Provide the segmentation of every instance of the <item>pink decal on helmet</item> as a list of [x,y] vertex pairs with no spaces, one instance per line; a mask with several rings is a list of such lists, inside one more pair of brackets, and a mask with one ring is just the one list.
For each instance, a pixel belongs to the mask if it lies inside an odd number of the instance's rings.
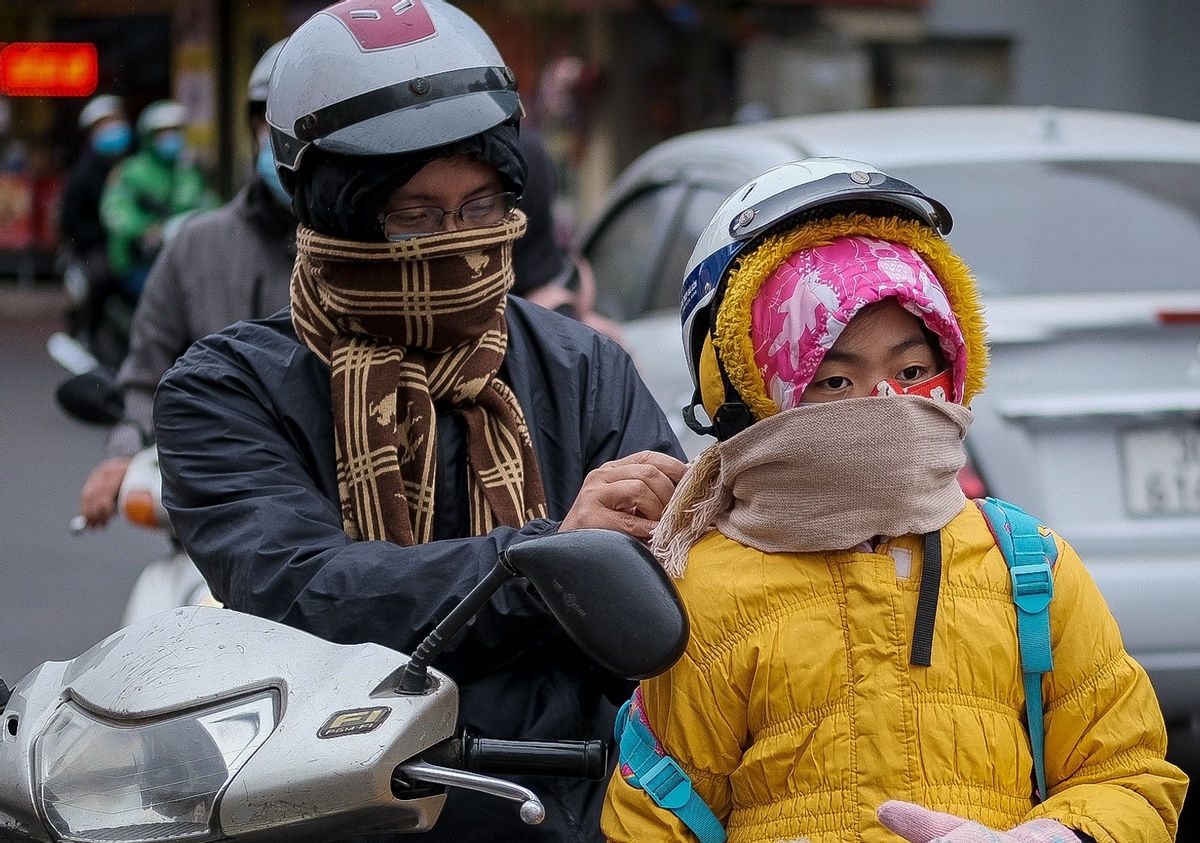
[[940,351],[951,364],[952,401],[962,402],[967,362],[961,331],[942,286],[928,264],[910,246],[859,235],[838,238],[831,243],[794,252],[765,279],[752,305],[751,330],[755,360],[770,396],[782,410],[796,406],[828,350],[833,346],[850,320],[865,306],[892,296],[939,338]]
[[421,0],[346,0],[328,8],[324,12],[340,20],[364,50],[382,49],[410,44],[436,34],[434,23]]

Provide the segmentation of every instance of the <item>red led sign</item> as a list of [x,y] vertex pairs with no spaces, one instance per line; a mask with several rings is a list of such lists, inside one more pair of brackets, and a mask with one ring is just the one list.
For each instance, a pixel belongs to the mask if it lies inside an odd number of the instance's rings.
[[7,44],[0,51],[0,94],[11,96],[88,96],[95,91],[98,79],[97,50],[92,43],[19,42]]

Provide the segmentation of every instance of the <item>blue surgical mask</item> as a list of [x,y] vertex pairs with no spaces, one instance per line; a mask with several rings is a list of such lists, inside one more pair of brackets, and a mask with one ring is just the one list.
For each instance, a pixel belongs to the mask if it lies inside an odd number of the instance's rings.
[[184,147],[184,139],[182,133],[177,131],[162,132],[153,139],[152,146],[156,155],[165,160],[170,161],[176,160]]
[[260,148],[256,161],[256,171],[262,179],[276,200],[284,207],[291,209],[291,198],[283,187],[276,167],[272,149],[269,143],[265,141],[260,144]]
[[132,140],[132,133],[130,127],[127,123],[113,123],[99,129],[93,137],[91,142],[93,148],[97,153],[106,157],[116,157],[124,154],[129,150]]

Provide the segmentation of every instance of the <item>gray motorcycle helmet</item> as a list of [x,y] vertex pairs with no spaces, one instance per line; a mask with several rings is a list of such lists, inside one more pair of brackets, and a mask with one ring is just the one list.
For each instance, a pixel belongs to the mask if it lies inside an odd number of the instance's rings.
[[274,154],[284,187],[292,192],[296,173],[310,147],[346,156],[384,155],[417,151],[450,144],[521,116],[516,77],[483,29],[464,12],[441,0],[413,0],[399,5],[389,0],[346,0],[313,15],[290,36],[278,55],[270,78],[266,114]]

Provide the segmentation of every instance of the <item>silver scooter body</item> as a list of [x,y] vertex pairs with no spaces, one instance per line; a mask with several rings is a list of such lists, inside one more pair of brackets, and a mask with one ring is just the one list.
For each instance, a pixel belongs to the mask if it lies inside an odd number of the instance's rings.
[[428,664],[503,583],[516,576],[526,577],[581,652],[611,674],[638,680],[662,672],[681,656],[689,635],[686,613],[671,582],[646,549],[630,537],[604,530],[580,530],[531,539],[501,551],[496,566],[409,656],[376,644],[339,645],[275,622],[226,609],[201,605],[177,608],[122,628],[71,661],[43,663],[11,690],[0,681],[0,841],[14,834],[42,841],[92,843],[319,840],[379,832],[422,832],[437,823],[448,787],[468,788],[516,801],[525,823],[540,823],[545,810],[534,792],[503,777],[522,774],[602,777],[606,774],[605,741],[510,741],[455,735],[459,691],[451,679]]
[[[339,837],[379,830],[420,831],[432,827],[445,799],[444,793],[400,801],[392,794],[392,770],[454,732],[458,689],[443,675],[431,669],[427,694],[397,695],[395,674],[408,658],[397,652],[374,644],[340,645],[249,615],[208,607],[186,606],[121,629],[72,661],[46,663],[15,687],[0,726],[0,827],[48,841],[45,825],[65,839],[132,839],[139,824],[151,840],[151,826],[167,824],[149,813],[192,819],[195,828],[171,839],[214,839],[204,830],[214,818],[223,835],[247,840],[294,839],[332,833]],[[200,749],[183,764],[173,749],[182,745]],[[222,744],[221,730],[240,733]],[[165,805],[154,805],[155,790],[162,795]]]

